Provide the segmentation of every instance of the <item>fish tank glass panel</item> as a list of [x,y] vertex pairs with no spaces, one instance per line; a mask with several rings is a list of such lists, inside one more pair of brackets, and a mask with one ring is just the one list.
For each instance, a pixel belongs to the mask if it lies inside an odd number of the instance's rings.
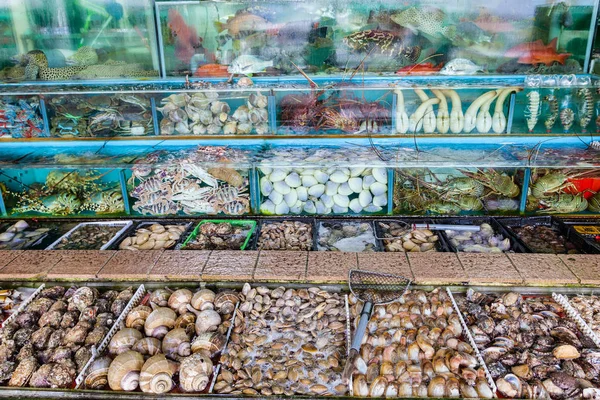
[[387,214],[389,201],[388,196],[389,171],[385,166],[368,147],[322,147],[316,148],[284,147],[271,149],[259,156],[261,160],[257,163],[257,176],[259,180],[259,212],[264,215],[301,215]]
[[133,215],[149,216],[172,215],[242,215],[251,213],[251,189],[252,185],[251,166],[248,162],[249,153],[245,150],[215,146],[178,150],[158,150],[138,159],[126,173],[129,201]]
[[589,169],[585,168],[532,168],[527,196],[526,209],[527,214],[600,214],[600,168]]
[[3,33],[0,55],[0,79],[7,81],[56,81],[158,77],[158,62],[153,9],[153,2],[146,0],[59,0],[48,2],[32,0],[7,0],[0,5],[0,29]]
[[543,133],[550,134],[568,134],[579,133],[584,134],[600,132],[600,95],[596,87],[585,86],[568,88],[561,87],[551,88],[529,88],[516,96],[516,103],[513,124],[513,132],[535,134]]
[[400,3],[387,0],[368,2],[330,0],[323,2],[293,2],[273,0],[259,3],[225,2],[158,2],[161,37],[166,76],[222,77],[232,74],[295,75],[301,70],[308,74],[428,74],[469,75],[478,74],[582,73],[586,64],[586,50],[593,24],[594,0],[584,0],[550,3],[544,0],[476,2],[444,3],[412,0]]
[[71,216],[104,216],[125,215],[125,209],[119,177],[120,172],[116,169],[58,169],[30,168],[28,169],[3,169],[0,173],[0,184],[2,188],[4,201],[9,217],[36,216],[60,217]]
[[270,133],[268,106],[268,93],[259,91],[214,91],[179,92],[168,95],[157,95],[156,102],[159,119],[159,129],[160,135],[242,135],[255,134],[262,135]]
[[41,101],[39,96],[2,96],[0,99],[0,138],[27,138],[48,137],[45,127]]
[[519,174],[523,176],[523,171],[512,168],[481,168],[465,167],[463,168],[412,168],[396,169],[394,174],[393,213],[401,215],[489,215],[504,214],[513,215],[519,213],[522,189],[516,178]]
[[51,137],[101,137],[124,136],[141,136],[154,135],[154,128],[150,96],[142,93],[105,93],[107,94],[53,95],[45,96],[50,128]]

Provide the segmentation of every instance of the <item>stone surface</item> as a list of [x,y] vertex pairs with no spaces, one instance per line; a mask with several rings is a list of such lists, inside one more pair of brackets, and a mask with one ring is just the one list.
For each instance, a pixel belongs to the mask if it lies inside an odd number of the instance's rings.
[[224,250],[222,251],[212,251],[209,258],[206,266],[203,271],[202,276],[202,280],[244,281],[248,281],[252,279],[258,256],[259,251],[242,251]]
[[191,280],[198,281],[202,279],[202,272],[212,251],[198,251],[190,250],[172,251],[164,251],[152,269],[149,273],[149,280]]
[[523,283],[523,279],[510,260],[505,254],[487,254],[465,253],[457,253],[458,258],[461,263],[470,284],[518,284]]
[[506,253],[524,280],[525,284],[538,285],[551,285],[553,286],[578,283],[580,281],[576,277],[562,261],[557,255],[549,254],[526,254]]
[[58,250],[53,252],[62,256],[62,258],[47,274],[47,279],[62,280],[69,280],[76,279],[81,280],[96,279],[98,273],[104,266],[117,252],[108,250],[104,251],[86,250]]
[[410,279],[414,279],[414,277],[410,267],[406,253],[402,252],[386,252],[382,253],[358,253],[358,269],[383,273],[400,275]]
[[0,253],[0,268],[4,267],[12,261],[24,251],[22,250],[1,250]]
[[293,251],[261,251],[258,259],[257,266],[254,272],[254,280],[269,281],[304,281],[306,278],[306,272],[309,252]]
[[565,254],[557,255],[565,265],[578,277],[582,284],[591,284],[596,285],[600,284],[600,255],[591,255],[575,254],[571,255]]
[[164,250],[150,250],[138,251],[120,250],[114,255],[97,274],[99,279],[108,280],[147,280],[148,274],[162,254]]
[[[358,260],[357,253],[343,252],[316,252],[309,252],[308,258],[307,277],[308,281],[321,282],[347,282],[349,270],[358,268]],[[372,255],[373,253],[368,253]]]
[[429,252],[425,253],[407,253],[409,263],[415,279],[415,283],[420,284],[439,284],[460,283],[467,282],[468,278],[456,254],[452,253]]
[[62,258],[62,255],[52,251],[41,251],[32,250],[28,251],[25,251],[20,254],[0,270],[0,279],[5,280],[40,279],[45,278],[47,272],[60,262]]

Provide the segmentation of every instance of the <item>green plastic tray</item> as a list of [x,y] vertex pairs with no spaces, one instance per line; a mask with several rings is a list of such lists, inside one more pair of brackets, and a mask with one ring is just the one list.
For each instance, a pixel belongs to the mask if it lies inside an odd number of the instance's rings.
[[257,222],[253,220],[202,220],[194,229],[184,242],[181,249],[185,249],[185,248],[189,242],[195,239],[201,226],[206,223],[213,223],[217,224],[222,223],[228,223],[232,225],[245,226],[250,226],[250,230],[247,234],[246,239],[240,249],[241,250],[245,250],[252,236],[256,229]]

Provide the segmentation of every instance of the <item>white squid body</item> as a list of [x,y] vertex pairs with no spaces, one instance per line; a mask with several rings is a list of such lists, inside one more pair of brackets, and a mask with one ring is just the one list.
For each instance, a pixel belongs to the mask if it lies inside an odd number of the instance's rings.
[[[409,120],[409,131],[416,133],[423,127],[425,133],[430,133],[435,131],[435,126],[436,122],[435,117],[432,106],[435,104],[439,104],[440,100],[437,98],[431,98],[422,103],[417,109],[411,116]],[[427,122],[427,130],[424,128]],[[433,121],[431,121],[431,116],[433,116]]]
[[397,89],[393,91],[397,96],[395,115],[396,127],[396,132],[403,134],[407,133],[409,129],[409,119],[408,115],[405,110],[404,97],[401,89]]
[[477,115],[479,108],[492,98],[496,97],[496,91],[492,90],[480,96],[475,100],[472,103],[467,110],[465,114],[464,132],[469,133],[476,127]]
[[[419,120],[422,119],[423,129],[424,133],[434,133],[436,128],[436,118],[435,113],[433,109],[433,104],[438,104],[439,102],[428,102],[429,106],[426,109],[424,113]],[[420,99],[423,103],[427,103],[429,100],[429,98],[422,89],[415,89],[415,92]]]
[[494,133],[504,133],[506,128],[507,122],[506,117],[504,113],[504,102],[511,92],[516,92],[522,89],[518,88],[508,88],[503,90],[502,90],[496,102],[494,114],[492,118],[492,129]]
[[447,90],[442,90],[443,94],[451,99],[452,103],[452,109],[450,113],[450,131],[453,133],[460,133],[463,131],[465,119],[463,113],[462,108],[462,104],[459,96],[457,92],[448,88]]
[[540,112],[539,113],[540,105],[540,95],[538,91],[533,91],[528,93],[527,92],[528,104],[525,111],[526,122],[529,132],[533,132],[534,129],[538,121],[539,116]]
[[438,133],[443,134],[447,133],[450,128],[450,118],[448,110],[448,106],[446,98],[440,89],[432,89],[432,91],[436,97],[440,100],[437,117],[437,127]]
[[492,126],[492,116],[489,111],[491,105],[498,95],[497,91],[496,94],[482,105],[477,115],[476,124],[476,128],[479,133],[487,133],[491,130]]

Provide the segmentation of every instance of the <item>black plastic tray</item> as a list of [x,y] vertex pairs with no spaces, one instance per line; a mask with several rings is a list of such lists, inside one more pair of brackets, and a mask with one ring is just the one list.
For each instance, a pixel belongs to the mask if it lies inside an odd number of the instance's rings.
[[374,248],[375,252],[382,252],[383,250],[380,242],[377,238],[377,234],[375,230],[374,220],[362,219],[358,219],[344,218],[342,219],[317,219],[315,225],[314,240],[313,247],[315,251],[328,251],[326,250],[318,250],[319,228],[321,224],[349,223],[366,223],[370,224],[373,230],[373,234],[375,238],[375,246]]
[[[387,252],[384,241],[385,241],[383,229],[381,228],[380,223],[401,222],[406,223],[410,225],[415,224],[432,224],[434,223],[433,219],[428,218],[412,217],[405,217],[401,218],[394,218],[378,219],[373,221],[375,228],[376,238],[383,252]],[[449,246],[445,239],[445,235],[442,235],[440,231],[435,231],[438,236],[438,240],[435,245],[436,251],[439,252],[447,252],[452,251]]]
[[514,217],[498,218],[498,221],[531,253],[537,253],[534,249],[530,247],[528,243],[519,237],[517,233],[511,227],[521,227],[531,225],[540,225],[550,227],[560,235],[573,244],[580,253],[589,254],[599,253],[598,249],[588,243],[583,236],[578,235],[573,229],[555,217],[549,216],[538,217],[528,217],[524,218]]
[[[435,223],[443,224],[462,225],[480,225],[483,223],[488,223],[494,230],[498,234],[502,234],[505,238],[509,238],[511,243],[511,249],[507,252],[523,253],[527,253],[529,252],[525,246],[510,232],[503,227],[494,217],[449,217],[447,218],[435,218]],[[451,243],[444,230],[440,231],[451,252],[459,252]]]
[[[260,250],[258,242],[259,238],[262,233],[262,229],[264,224],[277,222],[280,223],[286,221],[297,221],[312,225],[311,226],[312,232],[312,242],[311,246],[310,251],[317,251],[316,245],[317,227],[316,219],[307,217],[281,217],[279,218],[270,218],[262,219],[258,220],[258,225],[255,236],[255,242],[254,249]],[[272,251],[278,251],[277,249]]]
[[594,247],[595,253],[600,253],[600,241],[595,239],[600,233],[590,233],[588,234],[580,229],[576,228],[576,226],[580,226],[584,227],[586,226],[590,227],[594,226],[598,228],[597,231],[600,232],[600,218],[571,218],[567,219],[558,217],[553,217],[572,229],[572,235],[580,236],[589,244]]
[[111,246],[111,250],[118,250],[120,243],[128,237],[132,236],[137,229],[157,223],[163,225],[186,225],[186,228],[175,245],[170,248],[165,250],[171,250],[178,249],[183,242],[187,237],[193,228],[194,224],[192,220],[178,219],[166,219],[162,220],[134,220],[132,226],[122,235],[120,240],[116,243]]

